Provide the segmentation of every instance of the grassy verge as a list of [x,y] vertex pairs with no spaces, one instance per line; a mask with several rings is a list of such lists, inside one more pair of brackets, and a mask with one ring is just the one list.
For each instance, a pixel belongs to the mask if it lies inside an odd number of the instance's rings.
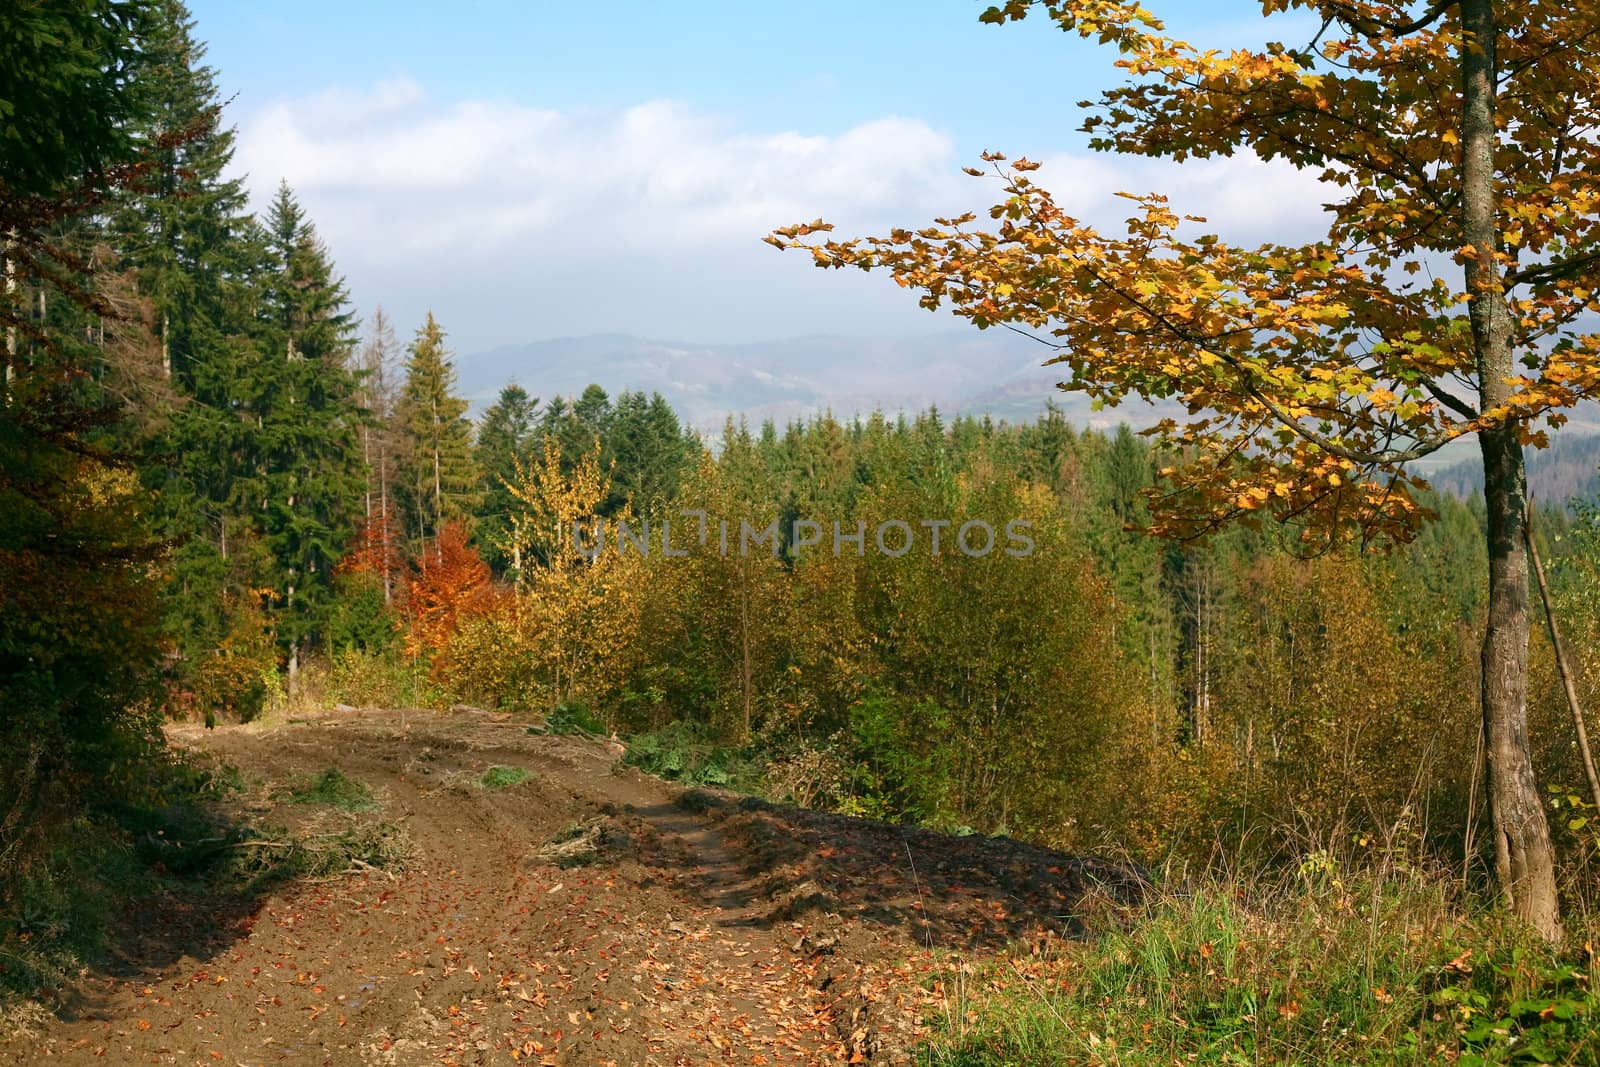
[[945,988],[957,991],[918,1060],[928,1067],[996,1067],[1000,1065],[1339,1064],[1600,1064],[1600,1001],[1595,997],[1596,962],[1583,934],[1574,934],[1565,947],[1552,948],[1497,917],[1459,905],[1447,879],[1420,872],[1342,877],[1327,867],[1302,871],[1270,888],[1212,879],[1185,893],[1159,893],[1134,910],[1099,920],[1089,939],[953,972]]
[[145,800],[92,805],[52,827],[47,837],[23,854],[6,857],[6,877],[0,881],[0,1002],[55,993],[73,980],[86,960],[94,958],[107,944],[127,901],[156,894],[202,873],[223,856],[233,831],[217,808],[223,797],[241,788],[237,774],[229,769],[208,768],[181,760],[145,768],[152,781],[138,792]]

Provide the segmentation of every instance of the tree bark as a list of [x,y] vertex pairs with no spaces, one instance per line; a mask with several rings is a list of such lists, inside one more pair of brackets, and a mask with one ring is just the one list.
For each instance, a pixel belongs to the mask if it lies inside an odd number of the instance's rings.
[[[1488,615],[1481,657],[1481,703],[1486,743],[1487,787],[1495,847],[1495,868],[1499,887],[1510,910],[1548,939],[1558,939],[1561,932],[1553,849],[1529,751],[1526,702],[1529,634],[1529,574],[1523,532],[1526,515],[1526,471],[1516,421],[1506,420],[1480,431],[1488,537]],[[1462,0],[1463,54],[1462,173],[1463,239],[1472,250],[1466,257],[1465,278],[1478,373],[1481,411],[1492,412],[1507,402],[1513,373],[1512,326],[1496,255],[1499,251],[1496,180],[1495,49],[1498,30],[1493,0]]]

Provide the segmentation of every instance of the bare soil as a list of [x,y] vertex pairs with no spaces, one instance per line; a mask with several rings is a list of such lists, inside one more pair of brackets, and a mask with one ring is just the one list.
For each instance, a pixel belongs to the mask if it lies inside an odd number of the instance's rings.
[[[963,962],[1038,939],[1070,935],[1082,909],[1128,889],[1121,869],[1000,839],[948,836],[671,786],[620,766],[618,744],[530,733],[526,722],[480,712],[333,712],[270,729],[174,727],[173,740],[238,767],[251,787],[238,801],[237,818],[295,829],[310,819],[387,822],[403,828],[411,849],[403,866],[290,882],[264,897],[197,899],[175,896],[130,904],[117,949],[42,1027],[0,1045],[0,1060],[19,1063],[233,1064],[794,1064],[907,1062],[930,1022],[954,1010]],[[319,814],[286,802],[282,785],[333,768],[369,788],[379,804],[370,812]],[[491,766],[521,767],[531,776],[504,789],[484,789],[478,779]]]

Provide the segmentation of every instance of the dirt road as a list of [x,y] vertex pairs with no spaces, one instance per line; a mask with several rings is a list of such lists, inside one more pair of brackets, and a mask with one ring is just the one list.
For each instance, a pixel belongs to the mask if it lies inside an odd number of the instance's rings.
[[[929,1022],[952,1008],[941,977],[961,960],[1065,929],[1090,886],[1118,876],[1116,870],[1006,841],[950,837],[674,788],[619,766],[616,745],[529,733],[525,723],[480,713],[385,712],[333,713],[275,728],[177,729],[173,739],[239,767],[248,786],[241,813],[268,826],[307,817],[284,800],[284,784],[334,769],[372,792],[374,810],[339,818],[401,827],[410,847],[404,866],[292,882],[253,901],[165,899],[130,908],[120,957],[85,978],[83,988],[44,1032],[0,1046],[0,1060],[24,1063],[291,1064],[801,1064],[904,1061]],[[485,789],[481,777],[489,767],[521,768],[529,777],[503,788]]]

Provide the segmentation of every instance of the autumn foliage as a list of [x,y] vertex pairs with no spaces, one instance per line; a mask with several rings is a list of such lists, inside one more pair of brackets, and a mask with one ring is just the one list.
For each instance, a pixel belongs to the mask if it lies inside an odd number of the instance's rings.
[[1130,398],[1176,400],[1187,412],[1156,429],[1173,456],[1153,505],[1153,531],[1191,538],[1233,523],[1258,528],[1266,515],[1297,528],[1312,547],[1412,538],[1429,513],[1414,462],[1469,434],[1479,438],[1490,550],[1481,696],[1498,880],[1516,912],[1552,939],[1560,935],[1554,855],[1527,741],[1528,637],[1524,446],[1544,446],[1573,406],[1600,393],[1600,341],[1593,267],[1600,258],[1600,143],[1588,134],[1600,120],[1593,84],[1600,73],[1591,5],[1461,0],[1426,6],[1354,0],[1267,0],[1263,15],[1306,10],[1321,26],[1303,46],[1204,49],[1168,34],[1161,20],[1133,0],[1007,0],[981,17],[998,24],[1042,13],[1069,34],[1115,46],[1123,81],[1086,103],[1082,129],[1097,150],[1182,160],[1248,153],[1318,173],[1325,195],[1326,236],[1301,244],[1233,242],[1158,193],[1123,193],[1133,209],[1121,227],[1101,228],[1074,216],[1036,175],[1040,163],[991,151],[968,173],[999,185],[986,228],[972,212],[866,238],[833,240],[823,219],[777,229],[768,242],[808,252],[819,267],[883,269],[930,309],[945,307],[981,328],[1000,325],[1027,331],[1058,350],[1051,362],[1071,372],[1063,385],[1112,406]]
[[463,621],[488,608],[494,601],[489,569],[469,542],[465,526],[453,521],[445,523],[434,543],[425,547],[413,564],[413,572],[408,581],[409,626],[406,644],[413,655],[433,654],[444,648]]
[[352,546],[340,563],[338,570],[342,573],[370,575],[388,587],[403,575],[405,564],[404,544],[399,517],[391,504],[385,499],[374,504],[373,512],[358,524]]

